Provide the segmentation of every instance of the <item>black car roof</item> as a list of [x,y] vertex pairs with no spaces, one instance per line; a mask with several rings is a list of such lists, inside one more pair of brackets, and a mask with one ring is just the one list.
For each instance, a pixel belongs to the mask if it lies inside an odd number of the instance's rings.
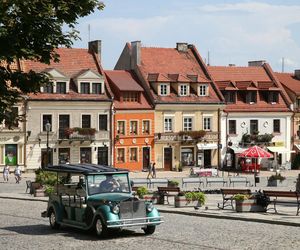
[[128,170],[124,169],[118,169],[111,166],[102,165],[90,164],[60,164],[58,165],[52,166],[48,166],[44,168],[45,171],[60,172],[72,173],[87,174],[105,173],[124,172],[128,172]]

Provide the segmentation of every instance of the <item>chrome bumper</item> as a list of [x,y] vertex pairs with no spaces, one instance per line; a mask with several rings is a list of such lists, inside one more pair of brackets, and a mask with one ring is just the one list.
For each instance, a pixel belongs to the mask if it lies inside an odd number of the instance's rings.
[[156,216],[158,217],[154,217],[148,218],[149,217],[141,218],[123,219],[119,220],[107,221],[107,228],[117,228],[124,227],[139,226],[154,225],[158,225],[164,222],[162,219],[164,217],[160,216]]

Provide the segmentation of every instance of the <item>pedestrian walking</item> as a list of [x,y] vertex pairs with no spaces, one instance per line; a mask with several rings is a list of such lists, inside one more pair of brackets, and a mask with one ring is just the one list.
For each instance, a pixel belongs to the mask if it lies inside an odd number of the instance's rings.
[[148,180],[151,176],[153,179],[152,166],[150,162],[149,161],[148,170],[148,174],[147,178]]
[[10,166],[6,165],[3,170],[3,177],[4,181],[8,181],[8,179],[10,172],[9,167]]
[[21,179],[21,170],[19,166],[17,165],[14,172],[15,176],[16,183],[18,183],[18,185]]
[[152,168],[152,177],[155,178],[156,178],[156,166],[155,168],[156,163],[154,162],[153,161]]

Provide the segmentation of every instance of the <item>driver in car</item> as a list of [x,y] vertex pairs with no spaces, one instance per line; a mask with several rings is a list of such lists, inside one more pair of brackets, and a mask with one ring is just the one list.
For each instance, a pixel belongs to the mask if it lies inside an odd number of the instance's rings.
[[120,188],[120,184],[114,179],[112,175],[107,175],[106,178],[106,180],[102,181],[100,185],[100,190],[103,192],[111,192],[118,191]]

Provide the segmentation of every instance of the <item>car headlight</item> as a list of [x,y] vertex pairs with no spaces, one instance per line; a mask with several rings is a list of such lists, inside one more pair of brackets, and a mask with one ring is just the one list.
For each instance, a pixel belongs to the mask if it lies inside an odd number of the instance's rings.
[[114,214],[118,214],[120,210],[120,209],[118,205],[115,205],[112,207],[112,211]]
[[152,203],[153,202],[151,202],[147,204],[146,209],[149,213],[150,212],[152,211],[154,207]]

